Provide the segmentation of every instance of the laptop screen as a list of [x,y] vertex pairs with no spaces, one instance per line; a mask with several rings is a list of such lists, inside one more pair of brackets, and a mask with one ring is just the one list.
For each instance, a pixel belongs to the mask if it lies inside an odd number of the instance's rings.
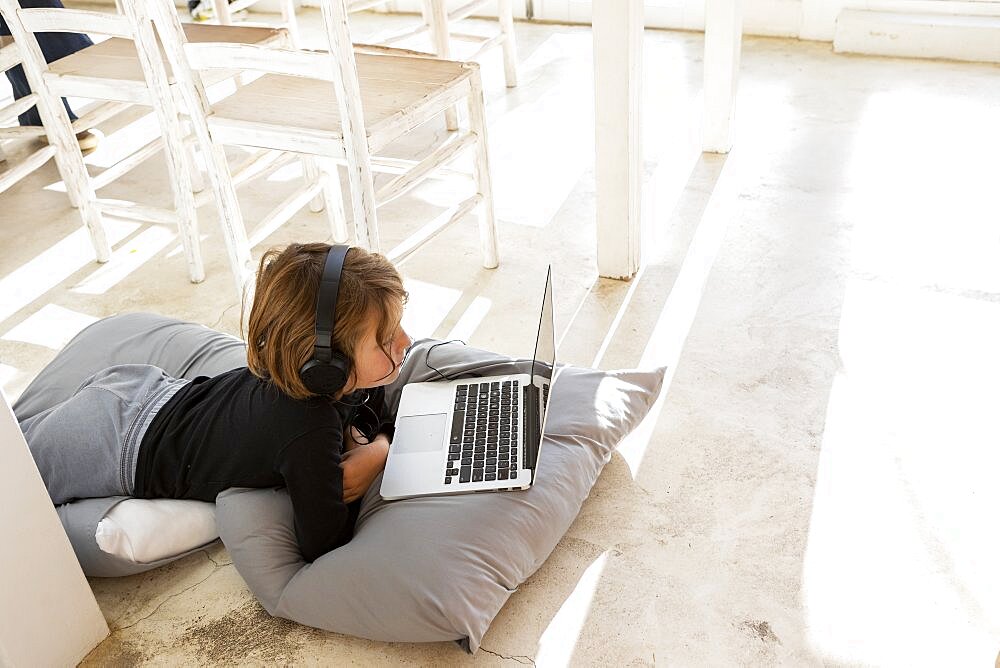
[[550,383],[555,362],[555,350],[554,327],[552,297],[552,270],[550,265],[548,269],[536,343],[531,372],[531,383],[541,390]]
[[529,422],[533,435],[529,436],[530,444],[526,449],[526,466],[534,471],[543,438],[549,396],[555,381],[553,377],[556,359],[552,289],[552,270],[550,265],[548,269],[531,374],[531,385],[537,390],[533,393],[539,402],[534,413]]

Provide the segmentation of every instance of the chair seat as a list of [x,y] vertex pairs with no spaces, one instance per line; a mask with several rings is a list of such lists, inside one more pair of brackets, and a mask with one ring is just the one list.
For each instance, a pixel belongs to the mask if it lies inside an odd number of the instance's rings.
[[[254,145],[266,148],[292,150],[303,141],[313,147],[329,143],[327,154],[343,155],[340,111],[331,82],[299,77],[269,74],[260,77],[214,105],[208,121],[213,133],[220,133],[220,141],[247,145],[248,134],[256,134],[260,141]],[[356,59],[366,131],[370,150],[374,152],[453,104],[466,94],[469,76],[477,65],[431,58],[415,58],[357,53]]]
[[[148,89],[133,40],[118,38],[109,38],[80,51],[50,63],[47,77],[55,93],[82,95],[81,82],[112,81],[120,88],[113,93],[101,89],[100,99],[107,99],[141,103],[148,99]],[[184,24],[185,35],[190,42],[216,42],[245,43],[265,45],[281,45],[289,43],[288,33],[283,29],[259,27]],[[220,71],[217,79],[206,81],[210,85],[231,75]],[[164,55],[163,59],[169,75],[171,69]]]

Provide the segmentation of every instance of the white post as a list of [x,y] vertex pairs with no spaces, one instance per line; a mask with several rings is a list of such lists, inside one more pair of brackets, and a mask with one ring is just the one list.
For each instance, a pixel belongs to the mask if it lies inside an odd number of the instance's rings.
[[703,131],[703,152],[728,153],[733,145],[733,124],[741,47],[742,23],[741,0],[706,0],[704,52],[704,95],[705,115]]
[[[450,59],[450,27],[446,0],[424,0],[423,16],[430,18],[430,29],[434,52],[439,58]],[[457,107],[450,107],[445,112],[446,130],[455,131],[459,129]]]
[[802,20],[798,38],[806,40],[832,41],[834,37],[836,22],[839,13],[849,4],[848,0],[802,0]]
[[637,272],[640,262],[642,160],[640,136],[640,117],[643,21],[643,0],[598,0],[593,4],[592,16],[595,68],[596,165],[597,257],[599,275],[610,278],[629,279]]
[[0,556],[0,666],[74,666],[109,634],[109,630],[67,538],[5,396],[0,390],[0,525],[5,533]]

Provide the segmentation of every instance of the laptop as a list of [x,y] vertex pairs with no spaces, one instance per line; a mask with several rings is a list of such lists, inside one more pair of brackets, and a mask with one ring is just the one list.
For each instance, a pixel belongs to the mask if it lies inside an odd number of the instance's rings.
[[528,489],[536,479],[538,458],[549,397],[554,387],[555,349],[551,279],[552,271],[549,265],[530,374],[515,374],[406,384],[402,391],[395,424],[395,433],[386,464],[380,490],[381,497],[392,500],[422,496]]

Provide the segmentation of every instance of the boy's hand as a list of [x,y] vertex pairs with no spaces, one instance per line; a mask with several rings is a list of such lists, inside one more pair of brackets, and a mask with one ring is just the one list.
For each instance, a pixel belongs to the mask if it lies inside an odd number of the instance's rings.
[[388,452],[389,444],[388,437],[384,434],[379,434],[374,440],[367,444],[361,445],[354,441],[354,446],[349,446],[345,437],[345,447],[350,447],[344,454],[340,465],[343,470],[344,501],[348,503],[352,502],[364,495],[374,480],[384,468]]
[[344,440],[344,450],[347,452],[359,447],[362,445],[363,438],[360,432],[353,426],[351,426],[345,435]]

